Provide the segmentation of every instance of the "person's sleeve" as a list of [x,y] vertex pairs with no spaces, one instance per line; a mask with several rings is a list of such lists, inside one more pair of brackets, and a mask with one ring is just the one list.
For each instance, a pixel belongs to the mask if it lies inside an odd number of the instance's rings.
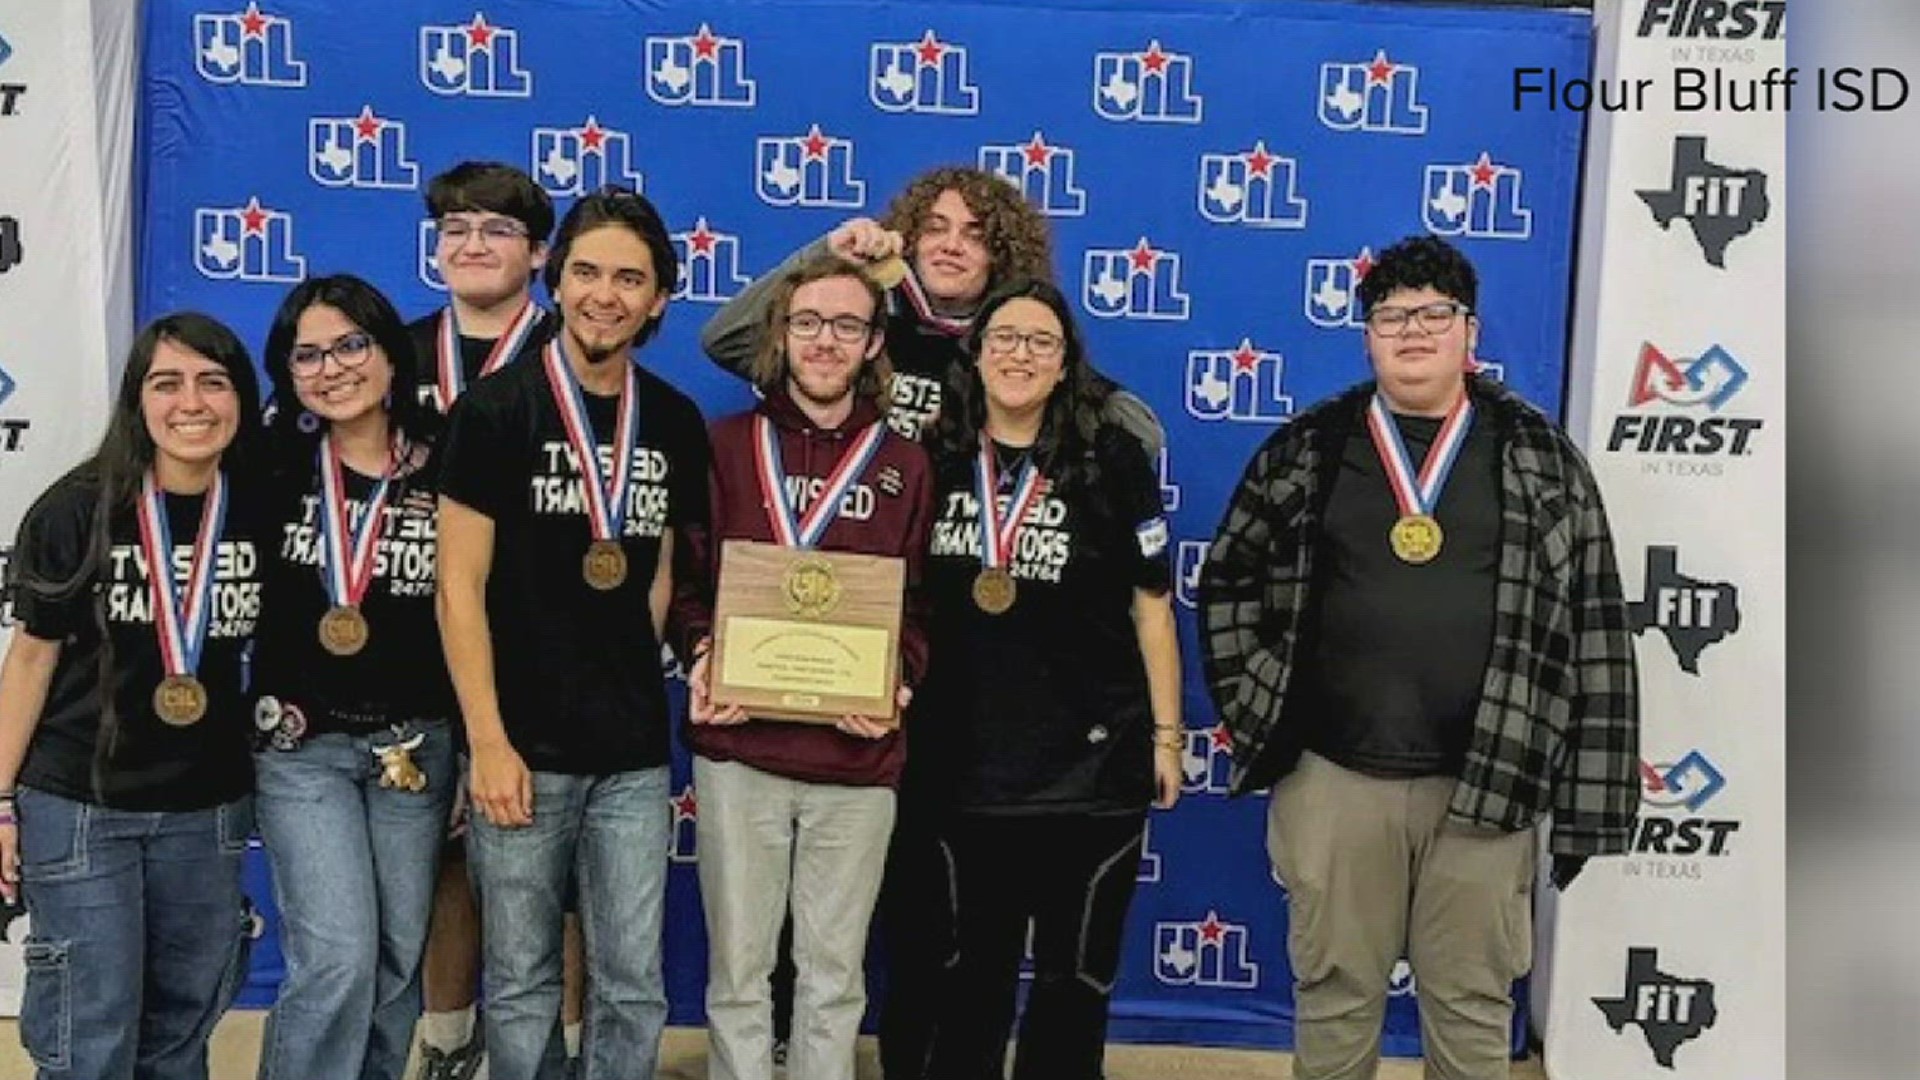
[[[683,507],[683,500],[699,500],[698,508],[675,511],[674,597],[669,613],[667,637],[684,667],[692,666],[694,645],[712,632],[718,552],[715,530],[722,518],[724,490],[721,477],[715,472],[708,431],[696,423],[690,446],[685,448],[687,463],[675,462],[676,489],[670,497],[675,508]],[[696,466],[700,472],[697,478],[687,476]]]
[[496,393],[483,393],[479,386],[456,401],[443,436],[436,448],[430,470],[438,482],[438,493],[495,520],[507,516],[517,498],[524,498],[525,466],[512,463],[511,449],[522,441],[510,433],[506,404]]
[[1106,399],[1102,412],[1102,422],[1116,426],[1130,434],[1140,445],[1149,459],[1156,457],[1166,446],[1165,430],[1153,410],[1141,398],[1124,388],[1116,386]]
[[824,235],[793,253],[777,267],[756,279],[740,293],[721,307],[701,330],[701,346],[706,355],[723,370],[742,378],[748,378],[751,365],[759,344],[759,336],[774,289],[784,275],[807,259],[823,254],[828,250]]
[[78,486],[60,485],[43,496],[30,510],[21,524],[7,569],[7,591],[11,596],[14,619],[32,636],[46,640],[63,640],[78,631],[91,616],[92,586],[98,572],[79,578],[86,560],[94,508],[92,492]]
[[1161,499],[1159,480],[1142,447],[1130,433],[1104,426],[1101,431],[1102,470],[1117,533],[1114,542],[1123,559],[1128,585],[1162,594],[1171,589],[1173,577],[1170,530]]
[[1554,809],[1550,849],[1556,855],[1608,855],[1628,852],[1641,794],[1637,668],[1631,630],[1606,513],[1596,484],[1576,459],[1571,467],[1578,469],[1586,490],[1573,512],[1575,544],[1572,586],[1575,688],[1567,753],[1553,791]]
[[925,449],[917,444],[909,444],[920,466],[916,471],[918,479],[912,497],[904,555],[906,563],[906,591],[904,599],[901,638],[902,682],[909,687],[917,687],[925,680],[930,656],[928,625],[931,607],[924,584],[934,508],[933,471]]
[[1250,762],[1280,717],[1283,662],[1276,652],[1286,596],[1281,531],[1290,508],[1286,503],[1303,495],[1280,490],[1290,443],[1285,430],[1257,452],[1242,476],[1200,571],[1198,590],[1202,667],[1218,716],[1234,738],[1236,760]]

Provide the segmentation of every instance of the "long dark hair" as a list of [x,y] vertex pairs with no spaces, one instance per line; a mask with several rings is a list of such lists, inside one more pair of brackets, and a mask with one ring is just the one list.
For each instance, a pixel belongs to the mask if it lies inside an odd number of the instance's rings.
[[967,342],[968,364],[951,381],[952,400],[943,406],[936,428],[935,445],[942,454],[969,458],[978,452],[979,436],[986,423],[986,394],[978,366],[984,335],[996,311],[1015,299],[1031,299],[1053,311],[1062,328],[1062,378],[1049,395],[1033,454],[1039,470],[1054,482],[1056,491],[1069,491],[1095,483],[1098,471],[1094,451],[1107,398],[1118,388],[1114,382],[1092,366],[1065,295],[1049,281],[1019,278],[994,291],[983,303],[975,317]]
[[270,428],[276,464],[288,468],[303,460],[309,462],[325,423],[306,411],[298,399],[289,361],[297,340],[299,319],[309,308],[323,304],[339,311],[356,327],[370,336],[385,354],[392,368],[392,385],[386,407],[391,424],[410,445],[429,446],[439,432],[442,421],[437,411],[427,408],[419,399],[420,361],[406,325],[388,299],[374,286],[351,273],[311,278],[295,286],[282,301],[269,330],[262,360],[271,385]]
[[[259,471],[260,388],[253,362],[241,340],[221,322],[200,313],[182,312],[160,317],[141,331],[132,344],[105,432],[94,452],[54,483],[27,513],[30,518],[55,490],[77,484],[94,488],[97,493],[82,561],[72,577],[58,580],[42,577],[37,566],[20,567],[17,553],[13,564],[14,587],[41,599],[60,603],[93,586],[108,565],[113,518],[134,511],[144,477],[156,461],[157,447],[147,427],[142,406],[143,385],[160,344],[167,341],[219,364],[233,384],[240,411],[236,433],[220,457],[220,467],[231,478],[247,484]],[[120,723],[113,694],[116,659],[106,615],[107,591],[95,590],[91,609],[101,642],[97,675],[102,707],[91,770],[91,783],[96,799],[105,802],[105,776],[118,742]],[[167,572],[165,567],[149,567],[149,573]]]

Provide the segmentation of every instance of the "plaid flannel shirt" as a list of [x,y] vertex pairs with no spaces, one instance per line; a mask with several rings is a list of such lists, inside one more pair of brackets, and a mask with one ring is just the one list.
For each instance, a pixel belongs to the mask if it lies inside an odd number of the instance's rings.
[[[1551,849],[1555,854],[1596,855],[1627,852],[1640,796],[1636,659],[1607,520],[1597,486],[1577,448],[1545,416],[1499,385],[1473,376],[1469,392],[1502,434],[1500,481],[1502,516],[1494,639],[1462,776],[1451,797],[1449,816],[1468,825],[1510,831],[1528,828],[1549,810],[1553,816]],[[1348,437],[1364,437],[1363,412],[1375,386],[1369,382],[1308,410],[1268,439],[1246,469],[1200,573],[1199,601],[1204,672],[1219,715],[1233,740],[1233,794],[1266,788],[1295,766],[1303,746],[1302,718],[1287,713],[1287,694],[1313,579],[1312,560],[1333,476]]]

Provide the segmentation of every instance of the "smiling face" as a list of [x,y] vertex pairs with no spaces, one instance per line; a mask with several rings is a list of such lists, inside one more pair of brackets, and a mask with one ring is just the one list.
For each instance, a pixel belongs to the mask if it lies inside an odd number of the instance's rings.
[[525,224],[505,215],[480,211],[455,211],[440,218],[436,253],[440,271],[452,295],[476,307],[487,308],[526,293],[533,274],[545,264],[546,246],[529,238]]
[[947,189],[936,198],[920,223],[912,255],[915,273],[933,302],[947,308],[972,309],[986,292],[991,270],[991,257],[986,241],[985,225],[957,190]]
[[656,275],[651,250],[638,234],[621,224],[604,224],[580,233],[569,245],[555,295],[567,332],[582,355],[592,361],[628,348],[648,322],[662,315],[669,295]]
[[989,409],[1020,416],[1044,407],[1052,392],[1064,377],[1064,327],[1050,306],[1032,298],[1018,297],[996,307],[981,336],[980,354],[977,362]]
[[[794,396],[825,406],[844,400],[853,390],[863,366],[878,355],[885,341],[872,322],[875,315],[871,292],[861,280],[848,276],[835,276],[809,282],[795,289],[789,304],[785,346],[789,386]],[[842,340],[841,334],[858,323],[862,332],[856,340]],[[810,338],[801,334],[803,328],[815,331]]]
[[163,338],[155,347],[153,360],[141,384],[140,404],[145,427],[156,448],[156,464],[163,466],[168,462],[193,468],[216,462],[238,432],[242,407],[233,380],[222,365],[172,340]]
[[314,304],[303,311],[298,319],[295,342],[288,361],[296,394],[305,409],[331,424],[346,423],[385,406],[393,381],[393,367],[384,350],[363,330],[338,309],[326,304]]

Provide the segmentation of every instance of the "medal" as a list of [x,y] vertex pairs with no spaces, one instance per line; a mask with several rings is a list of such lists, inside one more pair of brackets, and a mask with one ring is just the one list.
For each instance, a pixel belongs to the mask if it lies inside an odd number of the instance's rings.
[[607,591],[620,587],[628,578],[627,557],[618,540],[629,508],[633,459],[638,440],[638,406],[634,366],[631,360],[623,361],[623,384],[618,403],[618,416],[612,447],[612,475],[604,477],[580,387],[557,341],[552,341],[543,352],[542,363],[583,483],[591,543],[582,563],[583,579],[594,590]]
[[[452,304],[442,311],[437,339],[437,379],[432,393],[440,413],[448,413],[466,387],[460,344],[461,340]],[[529,297],[503,334],[495,342],[477,374],[476,378],[485,378],[511,361],[544,318],[544,313]]]
[[1473,409],[1469,396],[1463,392],[1443,421],[1416,478],[1407,449],[1382,398],[1376,392],[1369,404],[1366,421],[1369,433],[1384,468],[1400,512],[1388,535],[1390,549],[1398,559],[1415,566],[1427,563],[1439,556],[1445,534],[1435,514],[1437,503],[1470,429]]
[[599,591],[608,591],[616,588],[627,580],[628,562],[625,551],[616,542],[608,540],[594,540],[583,558],[583,576],[588,585]]
[[425,790],[429,779],[411,758],[411,752],[423,745],[425,733],[416,733],[411,738],[385,745],[372,747],[371,751],[380,763],[380,787],[417,793]]
[[157,716],[165,723],[179,727],[190,726],[204,718],[208,705],[208,694],[203,684],[192,674],[166,676],[154,691],[153,704]]
[[322,581],[332,605],[319,621],[318,636],[323,649],[335,656],[351,656],[364,649],[371,631],[360,606],[373,581],[379,537],[385,528],[385,512],[394,464],[400,457],[398,446],[390,449],[389,466],[366,501],[359,521],[354,524],[345,492],[344,466],[331,436],[322,439],[317,452],[322,491],[319,506]]
[[1023,465],[1002,518],[998,499],[1000,483],[991,440],[982,432],[976,469],[977,496],[980,507],[981,558],[983,568],[976,577],[972,589],[972,597],[977,607],[986,614],[999,615],[1009,611],[1018,595],[1011,569],[1017,538],[1023,522],[1034,506],[1042,488],[1040,473],[1030,455]]
[[782,579],[782,597],[790,612],[801,617],[820,618],[830,614],[837,606],[841,596],[842,588],[832,565],[822,557],[800,557],[789,565]]
[[796,501],[790,497],[774,424],[762,413],[755,416],[755,460],[757,476],[774,541],[784,547],[810,550],[816,547],[832,522],[839,516],[846,495],[873,459],[885,437],[885,427],[877,420],[855,436],[823,483],[820,493],[801,515],[796,515]]
[[169,725],[186,727],[203,719],[210,703],[207,688],[196,677],[210,625],[215,554],[226,516],[228,496],[223,473],[216,472],[205,496],[184,590],[173,578],[173,542],[162,494],[150,469],[142,479],[141,495],[136,510],[164,678],[154,691],[152,702],[156,716]]

